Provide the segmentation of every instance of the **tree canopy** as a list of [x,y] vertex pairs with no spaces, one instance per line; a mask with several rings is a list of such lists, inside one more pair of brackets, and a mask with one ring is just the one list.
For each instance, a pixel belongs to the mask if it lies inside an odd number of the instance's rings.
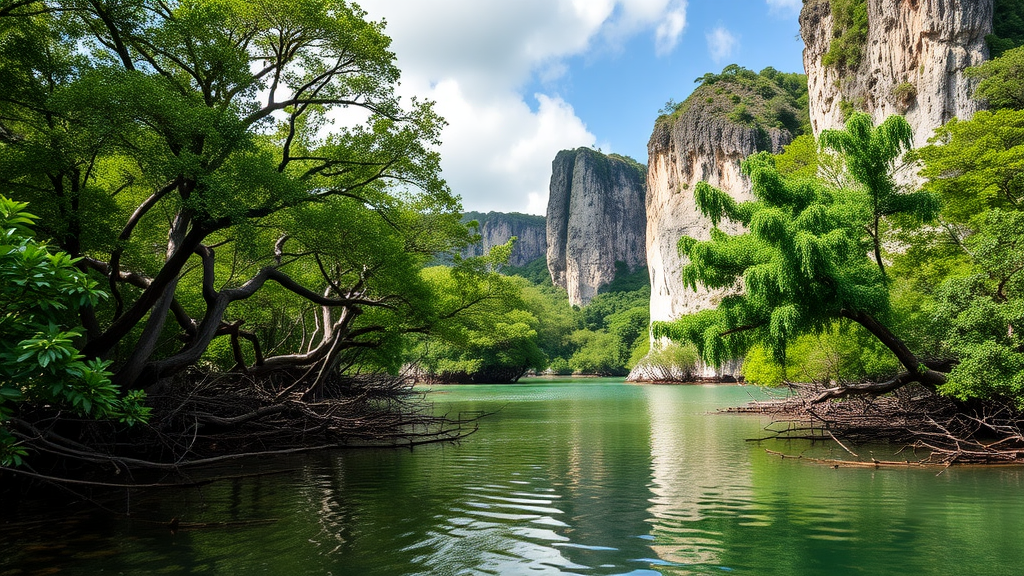
[[[743,290],[725,297],[717,308],[686,316],[673,323],[655,325],[655,334],[695,342],[703,359],[716,365],[740,356],[756,343],[766,347],[777,362],[785,362],[787,345],[802,334],[822,334],[842,318],[862,326],[896,356],[904,371],[886,382],[834,389],[820,399],[864,390],[877,391],[891,390],[914,381],[933,387],[946,383],[946,376],[926,366],[889,327],[892,317],[889,283],[878,259],[870,258],[877,246],[875,231],[880,203],[877,189],[868,185],[838,190],[813,179],[781,176],[770,153],[759,153],[745,160],[741,169],[752,181],[755,200],[741,203],[703,182],[694,191],[697,207],[716,226],[706,242],[683,237],[678,248],[690,260],[681,273],[690,287],[728,288],[740,286]],[[898,145],[873,141],[858,117],[853,117],[844,132],[832,135],[852,171],[887,163]],[[730,235],[716,227],[725,218],[743,225],[746,232]],[[889,130],[899,133],[899,128],[890,121]]]
[[992,108],[997,109],[1007,108],[1019,110],[1024,108],[1024,47],[1019,47],[1006,51],[1001,57],[987,61],[976,67],[968,68],[964,74],[969,77],[980,78],[974,97],[984,101]]
[[[17,1],[0,7],[0,74],[6,81],[0,104],[0,188],[38,216],[33,228],[48,248],[33,248],[37,260],[80,290],[67,300],[59,322],[32,321],[12,344],[50,349],[65,361],[39,367],[78,371],[99,394],[63,397],[79,411],[136,418],[140,389],[161,393],[160,435],[183,433],[189,425],[231,434],[234,449],[245,450],[255,437],[261,450],[270,445],[263,428],[276,429],[275,442],[291,448],[311,442],[308,430],[317,429],[325,443],[337,442],[358,425],[366,437],[391,438],[408,431],[405,408],[375,403],[368,393],[339,401],[361,373],[398,373],[417,336],[443,330],[463,309],[447,307],[423,267],[468,245],[472,234],[460,220],[461,203],[441,178],[437,146],[444,123],[429,102],[398,97],[399,71],[382,23],[368,21],[362,9],[342,0]],[[199,450],[232,450],[227,442],[171,443],[174,461],[194,460]],[[216,393],[179,392],[213,372],[231,375]],[[14,417],[3,424],[24,443],[40,437],[30,423]],[[5,383],[3,395],[48,401],[32,383],[12,388]],[[121,449],[113,429],[90,435],[108,442],[94,460]],[[50,436],[66,455],[81,449],[79,440]],[[397,380],[379,379],[380,394],[398,393]],[[6,403],[3,419],[27,405]],[[351,417],[358,409],[376,418]],[[484,269],[465,272],[486,279]]]
[[[105,283],[110,305],[81,307],[86,357],[112,359],[113,382],[129,387],[145,387],[197,363],[217,337],[231,339],[238,365],[258,371],[320,362],[336,366],[343,351],[385,345],[397,331],[421,328],[413,303],[428,292],[416,270],[436,253],[451,250],[469,237],[458,221],[459,204],[440,177],[436,146],[443,121],[426,101],[403,102],[394,92],[400,75],[380,23],[369,22],[355,5],[336,0],[239,1],[181,2],[19,2],[5,9],[0,30],[0,72],[7,80],[0,108],[0,183],[16,197],[30,201],[39,217],[39,231]],[[325,306],[315,340],[286,337],[289,321],[256,313],[271,297],[290,313],[312,319],[314,307]],[[263,351],[290,351],[270,358]],[[247,341],[254,350],[238,352]]]
[[869,114],[855,112],[847,121],[844,130],[823,130],[819,137],[822,147],[838,153],[843,161],[846,172],[855,183],[860,185],[869,196],[871,215],[867,228],[872,240],[875,259],[880,270],[884,274],[885,268],[882,258],[881,238],[883,219],[899,215],[909,215],[920,221],[930,221],[937,215],[938,201],[931,193],[923,191],[908,192],[900,189],[894,176],[896,164],[913,146],[913,131],[902,116],[891,116],[875,128]]

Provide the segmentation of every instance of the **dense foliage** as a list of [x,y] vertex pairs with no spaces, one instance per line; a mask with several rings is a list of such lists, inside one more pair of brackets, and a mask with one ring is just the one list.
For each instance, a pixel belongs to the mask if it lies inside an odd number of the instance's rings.
[[830,42],[828,50],[822,58],[822,64],[842,71],[856,69],[860,63],[867,39],[869,23],[867,9],[867,0],[830,0],[830,4],[833,27],[833,37]]
[[845,170],[852,182],[867,194],[871,218],[866,228],[871,238],[876,262],[881,272],[885,275],[885,267],[882,260],[882,227],[886,221],[898,216],[910,217],[919,223],[933,220],[938,209],[937,197],[925,191],[907,192],[897,185],[894,175],[896,164],[904,154],[912,148],[913,130],[901,116],[890,117],[877,127],[873,127],[871,117],[864,113],[856,113],[847,120],[844,130],[823,130],[819,137],[822,148],[835,151],[844,162]]
[[985,62],[977,67],[967,69],[964,75],[981,79],[975,94],[975,98],[984,101],[992,108],[998,109],[1005,108],[1019,109],[1024,108],[1024,46],[1006,51],[1002,57]]
[[993,27],[993,33],[985,38],[990,49],[992,59],[1003,55],[1008,50],[1024,45],[1024,0],[995,0],[994,4]]
[[646,268],[630,273],[624,263],[617,266],[617,274],[613,282],[601,287],[597,296],[583,309],[570,305],[566,291],[553,285],[543,256],[521,268],[498,266],[502,275],[494,275],[492,281],[504,285],[501,300],[479,309],[515,310],[514,316],[522,321],[521,340],[516,345],[494,338],[512,325],[505,321],[496,331],[494,322],[487,324],[475,346],[466,346],[456,339],[443,346],[429,342],[418,348],[413,360],[419,362],[429,379],[443,381],[484,381],[495,375],[467,370],[464,374],[458,370],[495,365],[494,359],[500,355],[504,363],[520,367],[513,377],[493,381],[512,381],[530,370],[555,374],[624,375],[647,353],[650,289]]
[[[76,262],[67,253],[53,251],[33,238],[30,226],[37,218],[25,211],[26,205],[0,195],[0,345],[0,425],[17,414],[20,403],[57,404],[79,415],[118,419],[129,424],[146,418],[149,410],[140,404],[143,395],[139,390],[122,397],[111,382],[108,361],[85,358],[74,344],[82,335],[75,309],[96,306],[102,294],[95,282],[75,266]],[[18,465],[27,452],[4,427],[0,426],[0,466]]]
[[547,265],[547,257],[545,255],[537,258],[523,266],[505,266],[501,269],[506,275],[523,277],[532,284],[540,286],[552,286],[551,278]]
[[[1024,408],[1024,347],[1018,327],[1024,319],[1024,216],[1021,205],[1024,194],[1024,112],[1020,103],[1007,101],[1016,108],[977,112],[970,121],[954,120],[937,131],[931,145],[921,150],[927,187],[942,197],[944,229],[918,237],[905,267],[925,297],[923,306],[932,311],[935,333],[941,336],[941,345],[959,360],[944,391],[961,398],[1010,397]],[[1009,74],[1000,80],[1007,85],[1019,84],[1020,79]],[[1020,48],[1005,53],[1002,59],[1018,60]],[[995,91],[1005,91],[995,75],[989,88]],[[916,264],[924,259],[932,264],[926,268]]]
[[773,128],[785,129],[795,136],[810,132],[807,83],[805,74],[785,73],[769,67],[757,72],[732,64],[726,66],[720,74],[708,73],[694,81],[701,85],[681,104],[670,100],[661,111],[657,123],[672,122],[695,106],[703,118],[723,117],[734,123],[751,126],[763,131]]
[[543,370],[546,366],[546,359],[539,346],[540,319],[530,311],[523,298],[522,284],[496,273],[483,275],[460,264],[453,267],[438,267],[427,269],[424,273],[443,310],[467,310],[438,325],[431,337],[424,340],[414,359],[429,378],[448,383],[460,382],[499,383],[516,381],[529,370]]

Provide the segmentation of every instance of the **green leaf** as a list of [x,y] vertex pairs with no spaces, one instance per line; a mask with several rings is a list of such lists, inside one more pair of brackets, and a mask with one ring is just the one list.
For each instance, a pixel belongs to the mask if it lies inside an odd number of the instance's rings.
[[21,390],[14,388],[5,387],[0,389],[0,398],[11,400],[19,400],[23,398],[23,394]]

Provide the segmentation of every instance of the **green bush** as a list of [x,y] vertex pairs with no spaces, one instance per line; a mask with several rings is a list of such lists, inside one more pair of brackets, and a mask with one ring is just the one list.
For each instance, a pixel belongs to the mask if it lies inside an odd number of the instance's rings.
[[615,336],[604,331],[594,331],[585,329],[574,332],[570,339],[578,347],[569,360],[569,366],[573,369],[574,373],[592,375],[610,376],[627,374],[623,364],[619,359],[619,343]]
[[918,93],[917,88],[912,82],[903,82],[892,88],[892,94],[896,103],[900,105],[905,109],[909,107],[916,98]]
[[77,261],[64,252],[53,252],[45,244],[35,240],[30,227],[37,218],[25,211],[27,204],[14,201],[0,195],[0,335],[0,432],[0,466],[20,465],[26,453],[6,426],[25,404],[56,404],[82,416],[117,419],[128,424],[146,420],[150,409],[142,407],[143,393],[136,390],[122,397],[117,386],[110,381],[109,361],[85,359],[74,344],[83,335],[77,320],[77,311],[83,307],[94,306],[103,295],[97,284],[75,266]]
[[867,0],[831,0],[831,11],[833,23],[833,38],[826,53],[822,58],[822,64],[840,71],[853,70],[859,66],[868,34]]
[[745,356],[743,370],[745,381],[766,386],[776,386],[784,381],[805,382],[852,382],[884,379],[898,372],[899,365],[895,357],[864,329],[849,322],[843,321],[834,323],[820,334],[808,334],[800,336],[787,344],[785,366],[773,359],[771,351],[760,345],[753,346]]
[[568,361],[564,358],[559,357],[554,359],[549,363],[548,372],[555,375],[571,375],[573,371]]
[[986,37],[992,58],[997,58],[1008,50],[1024,45],[1024,0],[994,0],[993,33]]

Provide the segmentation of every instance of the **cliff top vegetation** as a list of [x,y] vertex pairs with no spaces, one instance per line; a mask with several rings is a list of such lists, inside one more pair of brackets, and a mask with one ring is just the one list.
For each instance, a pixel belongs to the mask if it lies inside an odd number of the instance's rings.
[[624,167],[635,172],[641,182],[646,180],[647,166],[637,161],[631,157],[613,153],[606,154],[597,149],[586,147],[580,147],[575,149],[559,151],[556,157],[555,163],[560,162],[559,158],[564,158],[567,156],[571,158],[570,162],[575,162],[578,155],[582,154],[586,154],[594,160],[594,165],[601,179],[611,179],[611,171],[614,162],[622,163]]
[[600,150],[588,147],[580,147],[572,150],[561,150],[558,155],[567,154],[571,154],[574,156],[580,153],[586,153],[591,154],[596,158],[617,160],[646,175],[647,166],[646,165],[627,155],[622,155],[614,153],[610,153],[606,154]]
[[687,99],[680,103],[670,100],[661,111],[656,123],[674,123],[691,109],[705,117],[727,118],[730,122],[753,127],[786,129],[794,136],[810,132],[807,80],[805,74],[781,72],[770,66],[758,72],[731,63],[720,74],[708,73],[694,81],[701,84]]
[[637,169],[646,172],[647,166],[644,164],[627,155],[622,155],[614,153],[611,153],[606,156],[615,159],[620,160]]

